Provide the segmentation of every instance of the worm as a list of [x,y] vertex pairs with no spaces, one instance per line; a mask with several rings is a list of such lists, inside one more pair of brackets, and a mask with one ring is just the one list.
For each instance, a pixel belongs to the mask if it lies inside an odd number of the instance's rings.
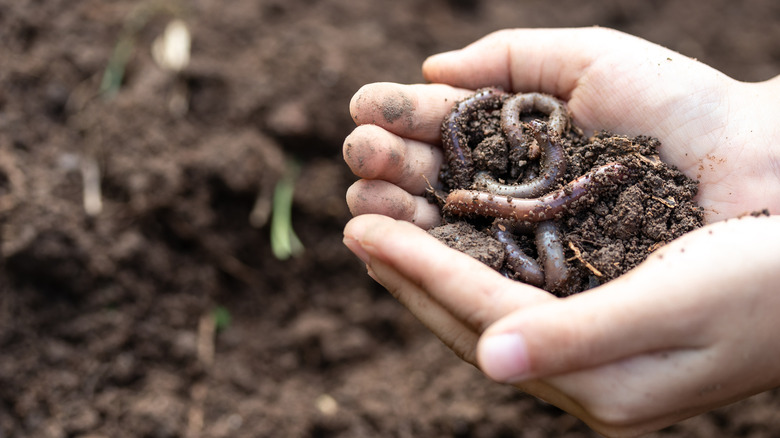
[[524,183],[516,184],[501,184],[487,172],[478,172],[475,177],[474,188],[499,195],[520,198],[531,198],[539,196],[550,191],[558,178],[564,175],[567,167],[567,159],[559,136],[552,136],[547,133],[544,124],[535,121],[530,124],[536,140],[542,149],[541,172],[536,178]]
[[513,237],[511,224],[507,224],[498,218],[493,224],[491,228],[491,232],[495,239],[499,241],[504,247],[507,254],[506,263],[510,270],[516,274],[525,283],[540,287],[545,283],[545,273],[539,263],[533,258],[524,253]]
[[556,223],[552,220],[547,220],[538,223],[535,234],[535,241],[544,272],[544,285],[546,290],[551,291],[560,291],[569,279],[569,270],[566,262],[562,240],[560,231]]
[[477,91],[477,93],[457,103],[442,124],[442,133],[445,156],[456,189],[470,186],[474,174],[471,150],[468,145],[468,140],[461,127],[480,109],[500,108],[507,93],[495,88],[486,88]]
[[[553,132],[559,137],[563,136],[569,122],[569,116],[562,102],[552,96],[539,93],[526,93],[512,96],[505,102],[502,108],[500,120],[502,129],[507,137],[510,147],[517,149],[525,149],[523,146],[523,126],[519,116],[524,112],[530,112],[535,110],[548,115],[548,123]],[[522,155],[526,155],[527,151]]]
[[610,184],[624,180],[628,177],[629,169],[621,163],[613,162],[594,169],[570,182],[560,189],[537,198],[521,199],[498,195],[487,192],[472,190],[453,190],[447,197],[443,208],[444,212],[459,215],[473,214],[519,221],[540,222],[554,218],[564,211],[573,209],[577,201],[585,196],[598,192]]

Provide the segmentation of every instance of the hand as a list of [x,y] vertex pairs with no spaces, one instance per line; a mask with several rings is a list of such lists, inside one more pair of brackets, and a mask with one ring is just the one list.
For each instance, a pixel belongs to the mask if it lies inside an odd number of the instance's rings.
[[[604,434],[633,434],[659,428],[692,415],[778,385],[780,356],[771,338],[780,324],[774,322],[780,303],[774,288],[779,280],[780,218],[748,218],[715,223],[673,242],[630,273],[594,290],[559,300],[544,291],[506,279],[472,259],[442,245],[414,226],[377,215],[355,217],[345,230],[345,243],[368,264],[369,272],[466,361],[479,364],[485,373],[499,381],[510,382],[580,417]],[[435,185],[442,155],[437,146],[440,123],[454,101],[483,86],[498,85],[513,91],[543,91],[567,100],[577,125],[587,130],[606,129],[627,135],[648,134],[662,139],[661,158],[701,181],[698,199],[711,222],[762,208],[780,212],[780,153],[774,145],[780,136],[771,119],[778,111],[778,79],[758,84],[739,83],[691,59],[636,38],[601,28],[569,30],[520,30],[495,33],[462,50],[434,56],[423,65],[426,79],[447,84],[418,85],[376,84],[363,87],[352,100],[351,111],[359,127],[345,140],[345,160],[361,179],[348,191],[348,202],[354,214],[378,213],[426,227],[439,223],[438,210],[419,197],[429,182]]]

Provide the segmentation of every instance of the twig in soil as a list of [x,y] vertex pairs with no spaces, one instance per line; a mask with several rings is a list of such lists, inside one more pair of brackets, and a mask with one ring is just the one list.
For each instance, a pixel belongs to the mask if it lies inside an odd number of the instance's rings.
[[666,244],[667,242],[660,241],[655,243],[647,249],[648,254],[649,253],[653,252]]
[[570,241],[568,245],[570,249],[574,252],[574,257],[566,260],[568,261],[579,260],[582,264],[596,276],[599,277],[603,277],[603,273],[602,273],[596,268],[582,257],[582,253],[581,252],[574,243]]
[[425,175],[421,175],[426,182],[427,186],[425,192],[432,196],[436,202],[437,205],[442,206],[446,203],[446,193],[440,190],[435,189],[429,180]]
[[675,208],[677,204],[677,203],[674,199],[670,197],[667,199],[662,198],[655,196],[651,196],[651,199],[653,199],[668,207],[669,208]]
[[657,155],[653,155],[649,157],[642,154],[638,152],[634,152],[632,155],[636,156],[638,158],[642,161],[652,166],[653,167],[658,167],[664,164],[662,162],[660,159]]

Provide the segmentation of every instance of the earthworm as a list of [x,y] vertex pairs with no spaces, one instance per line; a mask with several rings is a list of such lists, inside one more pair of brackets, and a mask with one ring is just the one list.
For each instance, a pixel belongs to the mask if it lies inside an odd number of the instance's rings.
[[491,175],[487,172],[477,172],[474,183],[475,188],[499,195],[521,198],[530,198],[539,196],[550,191],[558,178],[565,174],[567,163],[567,159],[559,136],[552,136],[545,132],[545,126],[540,122],[535,121],[530,124],[536,140],[540,146],[543,153],[541,163],[541,173],[535,179],[519,184],[501,184]]
[[504,247],[507,254],[506,263],[512,272],[516,273],[523,282],[539,287],[545,283],[545,273],[538,262],[533,258],[527,255],[518,245],[514,238],[511,230],[512,226],[498,218],[493,224],[491,228],[491,232],[495,239],[499,241]]
[[543,268],[545,289],[549,291],[560,291],[569,278],[569,270],[566,263],[560,231],[556,223],[552,220],[547,220],[538,223],[535,235],[535,242]]
[[442,125],[442,133],[445,156],[456,189],[470,186],[474,174],[471,150],[468,145],[468,139],[461,126],[480,109],[499,108],[504,100],[506,93],[495,88],[485,88],[478,91],[473,95],[457,103]]
[[549,126],[558,137],[562,137],[568,125],[569,119],[568,114],[562,102],[552,96],[539,93],[526,93],[512,96],[505,102],[502,108],[500,120],[501,126],[507,138],[511,148],[519,149],[523,149],[523,126],[520,117],[521,113],[525,112],[538,111],[548,115],[549,119],[548,122]]
[[610,184],[624,180],[628,177],[629,169],[621,163],[613,162],[594,169],[570,182],[560,189],[547,194],[541,197],[526,199],[520,199],[474,190],[454,190],[447,196],[443,210],[457,215],[475,214],[518,221],[540,222],[554,218],[564,211],[573,209],[577,200],[597,192]]

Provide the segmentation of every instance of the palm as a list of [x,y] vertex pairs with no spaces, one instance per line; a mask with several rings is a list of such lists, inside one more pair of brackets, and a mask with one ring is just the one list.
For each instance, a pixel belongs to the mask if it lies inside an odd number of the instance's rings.
[[[761,113],[752,114],[751,108],[762,107],[754,103],[739,114],[732,114],[732,108],[745,108],[737,103],[744,98],[734,91],[749,92],[750,85],[735,83],[719,73],[700,65],[705,77],[697,76],[682,88],[679,82],[673,85],[657,79],[660,71],[677,68],[663,65],[648,66],[652,71],[634,69],[623,74],[616,72],[610,59],[605,58],[594,64],[571,93],[568,104],[576,122],[585,130],[607,129],[620,134],[649,135],[662,139],[661,156],[664,161],[677,167],[690,177],[700,181],[700,191],[697,200],[705,209],[708,221],[718,220],[769,207],[766,200],[771,198],[756,188],[771,187],[778,191],[777,173],[771,171],[772,163],[777,163],[777,154],[761,143],[761,132],[738,130],[740,118],[749,121],[760,119]],[[676,59],[668,58],[665,63],[681,62],[679,54]],[[769,175],[769,181],[756,176]],[[761,170],[768,165],[770,172]]]

